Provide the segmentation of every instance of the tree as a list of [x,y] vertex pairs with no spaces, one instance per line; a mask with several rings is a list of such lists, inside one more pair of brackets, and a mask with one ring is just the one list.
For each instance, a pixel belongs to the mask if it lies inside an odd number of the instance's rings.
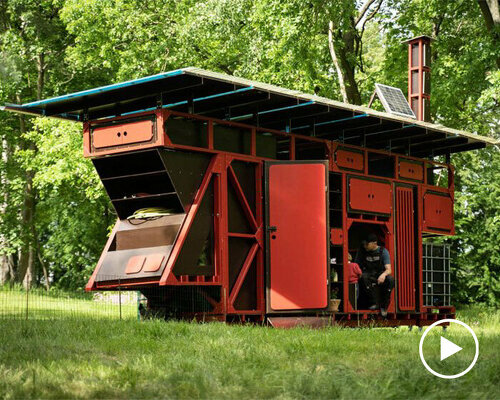
[[356,1],[350,0],[343,0],[343,1],[325,5],[329,8],[326,11],[329,18],[328,27],[328,41],[330,54],[337,73],[341,93],[344,102],[359,105],[363,102],[356,77],[356,69],[363,71],[363,36],[367,22],[374,18],[380,9],[384,0],[368,0],[360,7],[359,12],[356,8]]
[[[403,39],[420,34],[427,34],[435,37],[432,46],[432,76],[431,113],[434,121],[449,126],[499,138],[497,127],[500,119],[500,72],[497,68],[497,53],[494,39],[483,22],[480,7],[472,0],[445,1],[435,0],[408,0],[392,2],[395,17],[387,17],[385,24],[387,42],[384,73],[384,81],[403,88],[407,72],[404,64],[407,54],[399,44]],[[456,166],[455,205],[456,237],[446,239],[452,246],[452,266],[454,297],[461,302],[479,301],[494,304],[498,303],[500,268],[497,238],[500,232],[500,224],[498,218],[498,195],[500,188],[500,152],[494,148],[452,155],[452,163]]]
[[[478,3],[482,12],[486,26],[491,35],[497,49],[500,45],[500,5],[499,0],[478,0]],[[500,67],[500,55],[497,54],[496,62],[499,69]]]
[[[32,0],[12,0],[2,3],[0,41],[3,55],[11,62],[10,66],[14,71],[11,76],[23,76],[16,82],[11,82],[10,88],[4,84],[5,95],[12,102],[40,99],[46,94],[47,78],[47,72],[51,69],[55,70],[61,63],[64,49],[68,36],[64,34],[64,27],[57,18],[62,2],[57,0],[36,1]],[[35,221],[36,195],[33,185],[34,173],[29,165],[25,165],[23,192],[20,208],[19,222],[21,226],[17,261],[15,271],[16,279],[29,287],[33,276],[36,257],[36,232],[34,228]],[[36,153],[37,149],[36,143],[27,139],[24,135],[28,129],[28,124],[22,114],[19,118],[19,139],[17,145],[21,156]],[[8,161],[9,149],[4,154],[4,158]],[[4,138],[4,146],[7,150],[10,147]],[[4,236],[3,245],[7,247]],[[57,80],[58,74],[53,75]]]

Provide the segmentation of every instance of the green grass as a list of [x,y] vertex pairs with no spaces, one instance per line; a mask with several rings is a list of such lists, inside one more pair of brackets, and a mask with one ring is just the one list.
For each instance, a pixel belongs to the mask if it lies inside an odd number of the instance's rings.
[[[280,398],[370,398],[491,399],[500,398],[499,379],[500,311],[477,308],[463,309],[457,317],[473,327],[480,341],[480,355],[476,366],[464,377],[452,381],[436,378],[426,371],[419,360],[418,347],[422,332],[405,328],[373,329],[328,328],[321,330],[301,329],[281,330],[258,326],[225,325],[218,323],[205,324],[153,321],[139,323],[131,319],[123,321],[106,319],[68,318],[52,321],[0,320],[0,398],[15,398]],[[457,343],[464,338],[461,329],[450,327],[445,336]],[[441,332],[436,332],[430,340],[437,340]]]

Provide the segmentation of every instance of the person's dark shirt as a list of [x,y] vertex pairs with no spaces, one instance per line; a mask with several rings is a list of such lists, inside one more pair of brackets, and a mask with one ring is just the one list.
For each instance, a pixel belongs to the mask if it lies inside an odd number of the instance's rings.
[[[364,261],[362,258],[362,254],[370,253],[370,251],[367,251],[363,249],[360,249],[357,253],[354,262],[363,267],[365,259]],[[390,256],[388,251],[384,246],[382,253],[382,257],[383,265],[391,264],[390,260]],[[380,251],[379,246],[376,250],[372,251],[372,253],[378,252]],[[364,252],[362,251],[361,250],[364,250]]]

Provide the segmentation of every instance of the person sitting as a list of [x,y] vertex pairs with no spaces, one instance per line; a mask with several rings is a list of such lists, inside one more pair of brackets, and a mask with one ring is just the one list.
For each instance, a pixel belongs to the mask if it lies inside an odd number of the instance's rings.
[[[358,264],[352,262],[352,257],[350,253],[348,253],[348,263],[349,279],[348,277],[349,284],[353,284],[354,286],[354,308],[357,309],[357,302],[359,294],[358,280],[362,276],[362,272]],[[351,299],[351,303],[352,305],[352,301]]]
[[391,273],[391,269],[390,256],[388,250],[383,247],[378,245],[378,238],[374,233],[370,233],[362,243],[363,244],[357,253],[355,262],[361,267],[362,273],[360,280],[361,293],[369,305],[368,307],[371,311],[377,309],[374,290],[378,284],[381,290],[380,312],[383,317],[387,317],[387,309],[389,305],[392,291],[394,287],[394,279]]

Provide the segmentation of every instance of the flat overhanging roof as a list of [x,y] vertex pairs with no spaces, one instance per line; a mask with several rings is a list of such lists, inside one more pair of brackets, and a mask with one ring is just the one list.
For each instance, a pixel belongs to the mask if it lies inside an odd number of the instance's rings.
[[245,79],[191,67],[142,78],[21,105],[8,104],[1,108],[9,111],[79,121],[92,120],[154,109],[159,107],[221,119],[230,120],[266,128],[340,141],[345,143],[387,150],[419,157],[426,157],[483,148],[487,145],[499,145],[500,141],[491,138],[375,110],[362,106],[352,105],[317,96]]

